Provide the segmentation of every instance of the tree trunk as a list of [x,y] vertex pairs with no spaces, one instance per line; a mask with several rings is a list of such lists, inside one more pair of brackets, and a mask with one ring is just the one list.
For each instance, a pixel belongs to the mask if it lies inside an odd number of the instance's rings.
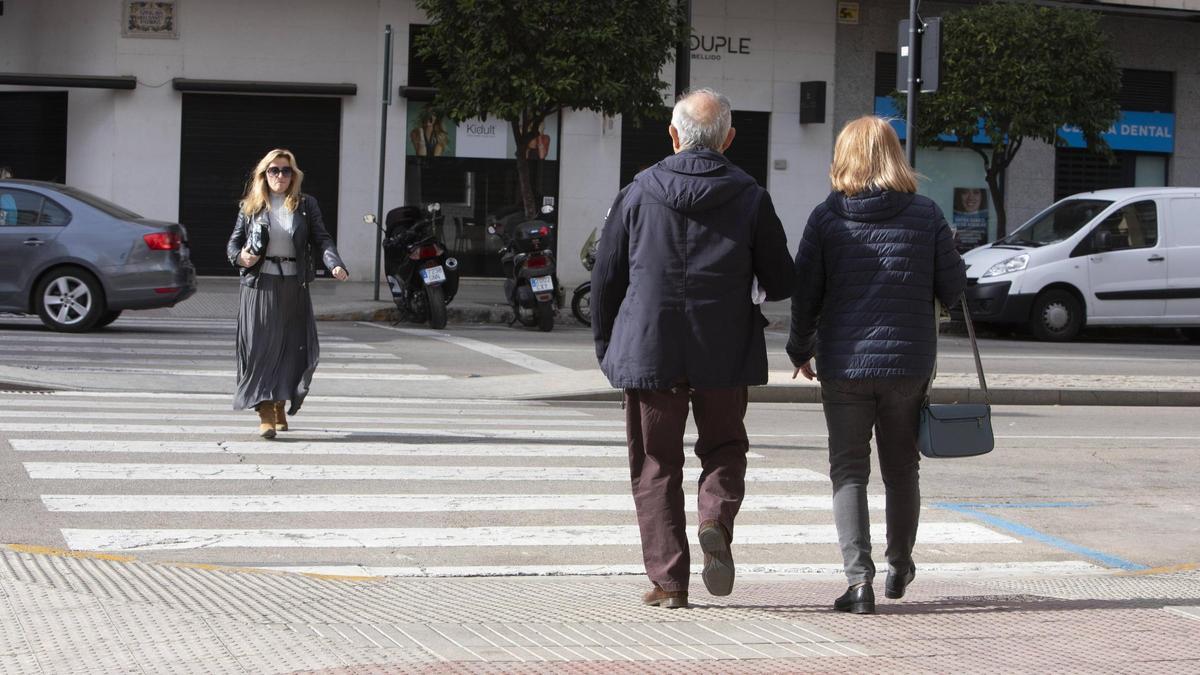
[[986,181],[992,195],[993,203],[997,216],[996,240],[1002,238],[1007,235],[1006,226],[1006,212],[1004,188],[999,179],[999,174],[1002,169],[997,168],[995,162],[992,162],[986,173]]
[[537,218],[538,210],[532,185],[527,148],[530,142],[537,137],[538,124],[541,120],[534,120],[522,113],[521,119],[510,121],[516,146],[516,159],[520,192],[526,217],[530,219]]

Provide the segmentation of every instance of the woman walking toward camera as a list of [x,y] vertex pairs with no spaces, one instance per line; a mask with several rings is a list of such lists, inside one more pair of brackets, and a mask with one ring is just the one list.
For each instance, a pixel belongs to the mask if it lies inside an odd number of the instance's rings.
[[833,603],[836,610],[864,614],[875,612],[867,491],[870,469],[870,441],[874,429],[886,496],[887,576],[884,596],[898,600],[916,574],[912,554],[916,537],[920,506],[917,436],[919,413],[935,363],[937,337],[933,298],[950,307],[966,285],[965,266],[955,248],[953,234],[937,204],[917,192],[917,176],[904,157],[897,136],[886,120],[868,115],[848,123],[837,138],[830,174],[833,192],[811,213],[796,256],[797,285],[793,297],[788,353],[797,374],[819,379],[827,425],[834,517],[849,589]]
[[[347,271],[325,227],[316,199],[301,192],[302,174],[291,151],[274,148],[258,162],[241,201],[235,227],[226,247],[229,261],[240,269],[241,282],[236,344],[238,384],[233,409],[256,409],[260,417],[259,435],[268,439],[287,429],[287,416],[296,414],[306,396],[319,358],[318,338],[308,285],[315,277],[315,254],[338,281],[349,279]],[[285,402],[291,405],[285,414]]]

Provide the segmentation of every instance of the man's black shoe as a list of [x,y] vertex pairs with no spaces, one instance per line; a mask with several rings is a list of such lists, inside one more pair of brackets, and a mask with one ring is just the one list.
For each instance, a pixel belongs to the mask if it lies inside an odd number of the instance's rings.
[[890,568],[885,583],[885,597],[889,599],[899,599],[904,596],[907,586],[912,582],[915,577],[915,565],[910,563],[906,572],[901,574],[897,573],[894,568]]
[[841,596],[834,601],[834,610],[848,612],[855,614],[875,614],[875,599],[872,586],[868,583],[859,585],[851,587]]

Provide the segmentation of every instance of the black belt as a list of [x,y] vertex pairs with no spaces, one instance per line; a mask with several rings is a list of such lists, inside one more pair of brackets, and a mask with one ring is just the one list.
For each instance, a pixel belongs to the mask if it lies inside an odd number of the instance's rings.
[[277,263],[288,262],[296,262],[296,257],[267,256],[266,259]]

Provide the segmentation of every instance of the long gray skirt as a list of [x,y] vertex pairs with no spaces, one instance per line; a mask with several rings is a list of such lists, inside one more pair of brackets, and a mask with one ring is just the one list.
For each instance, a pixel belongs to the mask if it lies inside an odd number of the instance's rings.
[[236,340],[237,374],[238,383],[233,408],[237,410],[253,408],[263,401],[290,401],[289,415],[295,415],[307,394],[319,359],[319,342],[309,290],[301,284],[300,277],[260,274],[256,287],[241,286]]

